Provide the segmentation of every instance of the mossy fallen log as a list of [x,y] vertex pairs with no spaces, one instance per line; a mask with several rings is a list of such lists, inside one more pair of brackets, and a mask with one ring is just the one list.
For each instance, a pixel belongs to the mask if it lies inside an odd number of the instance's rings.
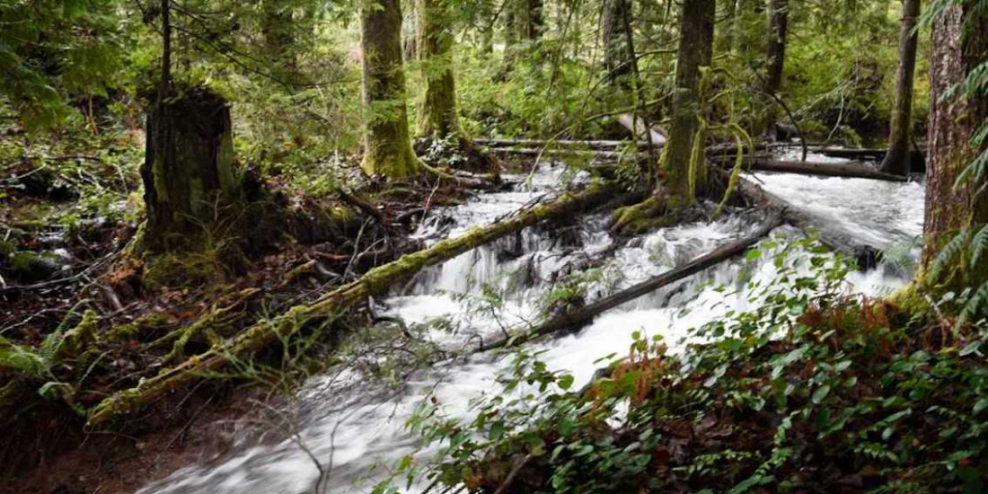
[[132,412],[159,399],[174,390],[216,371],[236,358],[242,358],[291,337],[309,322],[334,316],[370,297],[384,295],[394,285],[406,282],[422,269],[439,264],[478,247],[546,220],[565,217],[594,207],[612,198],[620,192],[620,187],[610,184],[593,184],[584,191],[576,194],[566,193],[553,202],[539,205],[522,211],[512,217],[482,228],[477,227],[458,237],[439,242],[431,247],[402,257],[397,260],[369,271],[359,280],[340,287],[311,304],[293,307],[280,316],[254,324],[223,345],[219,345],[172,368],[164,370],[157,376],[144,380],[136,387],[118,392],[105,399],[90,411],[88,424],[95,427],[114,417]]
[[[798,174],[850,178],[858,178],[899,182],[909,181],[907,177],[889,174],[861,163],[822,163],[772,160],[759,158],[751,162],[749,170]],[[722,165],[733,165],[733,159],[716,160]]]
[[589,322],[599,314],[698,273],[743,253],[784,222],[780,211],[771,209],[765,222],[756,230],[746,237],[720,247],[687,263],[614,294],[580,308],[551,319],[535,327],[498,340],[482,347],[481,351],[504,347],[516,346],[538,337],[580,326]]

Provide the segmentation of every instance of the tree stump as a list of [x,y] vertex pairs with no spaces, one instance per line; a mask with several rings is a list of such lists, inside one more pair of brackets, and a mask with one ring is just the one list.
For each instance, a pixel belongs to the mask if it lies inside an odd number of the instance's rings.
[[229,107],[223,98],[205,89],[195,89],[169,98],[154,107],[148,116],[146,152],[145,161],[141,168],[147,219],[140,241],[140,249],[152,252],[167,252],[192,248],[192,242],[219,227],[224,217],[229,217],[230,209],[241,203],[240,176],[233,149],[232,128]]

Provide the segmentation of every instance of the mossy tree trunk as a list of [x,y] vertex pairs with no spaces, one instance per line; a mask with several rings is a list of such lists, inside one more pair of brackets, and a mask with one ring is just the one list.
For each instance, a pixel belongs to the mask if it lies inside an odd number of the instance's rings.
[[911,117],[918,36],[915,31],[921,8],[921,0],[904,0],[899,39],[899,62],[896,79],[895,96],[895,105],[891,113],[890,130],[888,142],[888,150],[881,166],[882,172],[906,176],[910,169],[910,155]]
[[673,101],[673,109],[668,140],[663,151],[659,182],[668,192],[681,198],[692,197],[697,190],[705,188],[706,174],[706,163],[698,162],[691,181],[690,165],[695,141],[698,137],[700,68],[711,64],[716,4],[715,0],[684,0],[681,14],[680,35]]
[[632,72],[629,54],[630,52],[626,42],[625,27],[625,21],[631,14],[631,5],[629,0],[605,0],[601,21],[602,42],[604,49],[604,66],[608,73],[608,78],[611,82],[627,86],[627,79]]
[[367,175],[379,175],[389,179],[399,179],[419,174],[424,169],[412,149],[409,131],[406,103],[405,75],[403,69],[401,37],[402,29],[402,17],[400,0],[377,0],[373,2],[363,2],[361,10],[363,89],[363,96],[366,126],[364,157],[361,166]]
[[206,233],[206,229],[217,227],[217,218],[229,213],[228,208],[242,200],[237,166],[234,155],[230,111],[225,101],[219,96],[207,90],[197,89],[184,94],[166,98],[152,109],[147,118],[147,139],[145,160],[141,169],[147,218],[140,247],[151,252],[163,252],[192,248],[194,239]]
[[452,21],[447,0],[416,0],[418,19],[418,46],[423,75],[424,89],[419,108],[418,129],[421,137],[429,139],[443,139],[454,135],[458,140],[463,138],[460,126],[456,100],[455,79],[453,69],[453,51],[454,37]]
[[789,9],[789,0],[769,0],[769,8],[768,39],[766,56],[767,62],[767,67],[764,91],[770,95],[775,95],[780,90],[783,78],[788,29]]
[[[943,245],[964,228],[981,229],[988,221],[988,195],[983,190],[976,194],[988,181],[988,176],[977,176],[959,188],[954,186],[962,171],[982,153],[986,152],[986,142],[976,147],[971,138],[988,124],[988,97],[983,89],[975,93],[967,93],[964,89],[964,82],[971,73],[988,60],[988,11],[976,9],[970,1],[959,5],[949,6],[934,22],[932,33],[930,75],[931,85],[926,186],[924,266],[929,267]],[[970,282],[979,284],[988,280],[988,269],[981,268]]]

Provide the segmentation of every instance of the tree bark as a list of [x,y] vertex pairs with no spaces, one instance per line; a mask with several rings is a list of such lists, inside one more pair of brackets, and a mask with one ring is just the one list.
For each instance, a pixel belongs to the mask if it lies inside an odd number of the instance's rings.
[[399,179],[419,174],[423,169],[412,148],[409,131],[406,103],[405,75],[403,70],[401,37],[402,29],[402,17],[400,0],[381,0],[377,2],[364,2],[361,10],[363,89],[364,110],[367,123],[364,154],[361,168],[369,175],[380,175],[389,179]]
[[904,0],[899,42],[899,62],[896,79],[895,104],[891,116],[888,150],[881,166],[883,172],[905,176],[910,172],[910,159],[911,116],[918,36],[915,30],[920,13],[921,0]]
[[157,376],[143,380],[138,387],[115,393],[93,408],[89,417],[89,426],[98,425],[116,416],[132,412],[161,398],[170,392],[223,367],[234,358],[245,358],[264,348],[290,338],[309,322],[334,317],[370,297],[384,295],[393,285],[406,282],[422,269],[439,264],[468,251],[547,220],[566,217],[599,205],[613,198],[621,190],[615,185],[593,185],[577,195],[565,194],[554,202],[530,208],[509,219],[481,228],[476,228],[459,237],[441,241],[430,247],[369,271],[361,279],[338,288],[310,305],[296,306],[274,320],[260,322],[248,328],[226,344],[190,359],[175,367],[160,372]]
[[767,54],[767,70],[764,90],[767,94],[774,95],[780,90],[784,72],[784,65],[787,39],[789,10],[789,0],[769,0],[769,20]]
[[447,0],[417,0],[419,55],[423,73],[424,91],[419,107],[418,131],[421,137],[432,139],[443,139],[449,136],[454,136],[458,139],[463,139],[457,109],[452,49],[454,42],[452,20],[448,10]]
[[180,97],[165,98],[147,116],[147,135],[145,160],[141,168],[147,219],[140,241],[140,247],[153,253],[194,248],[194,239],[206,233],[206,229],[215,224],[216,214],[231,204],[241,200],[238,170],[234,155],[232,129],[229,107],[221,97],[203,89],[186,92]]
[[[698,99],[700,68],[711,64],[716,4],[715,0],[684,0],[680,24],[680,37],[676,73],[676,85],[673,100],[673,113],[668,137],[663,154],[663,163],[659,170],[665,174],[664,181],[660,175],[659,183],[667,188],[669,192],[680,197],[690,197],[696,192],[690,189],[689,170],[694,141],[697,137],[699,104]],[[697,165],[696,186],[702,189],[705,178],[706,165],[702,162]]]
[[[959,175],[981,153],[985,152],[985,143],[976,148],[972,143],[972,138],[988,121],[988,95],[982,90],[972,94],[964,90],[964,83],[969,74],[988,59],[988,11],[976,8],[975,2],[967,1],[957,5],[952,5],[935,19],[932,32],[930,78],[931,86],[927,166],[927,187],[924,232],[925,240],[923,260],[927,269],[943,244],[964,228],[981,228],[988,220],[988,195],[983,191],[976,193],[986,182],[985,176],[979,177],[958,188],[954,186]],[[973,282],[988,281],[988,270],[980,269]]]
[[608,71],[607,76],[611,83],[624,81],[631,73],[632,69],[629,56],[629,48],[626,42],[624,23],[626,16],[630,16],[630,2],[626,0],[605,0],[601,21],[602,44],[604,48],[604,67]]

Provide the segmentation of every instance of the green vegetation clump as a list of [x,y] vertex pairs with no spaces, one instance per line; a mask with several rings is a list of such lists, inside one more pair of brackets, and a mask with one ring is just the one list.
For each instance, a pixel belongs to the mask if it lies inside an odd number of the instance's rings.
[[[476,401],[469,419],[445,417],[441,404],[425,403],[408,425],[428,442],[442,445],[436,461],[420,472],[404,461],[397,476],[422,476],[445,487],[466,486],[468,492],[543,492],[795,492],[816,488],[861,492],[983,492],[988,485],[988,369],[984,354],[988,333],[984,320],[954,328],[943,318],[917,318],[886,301],[846,295],[843,284],[851,265],[802,240],[776,255],[777,278],[766,284],[748,283],[754,311],[731,311],[691,332],[692,343],[675,352],[664,339],[635,332],[626,357],[610,362],[603,375],[578,391],[572,390],[573,376],[551,371],[535,352],[520,350],[499,380],[503,388]],[[748,258],[764,255],[755,249]]]

